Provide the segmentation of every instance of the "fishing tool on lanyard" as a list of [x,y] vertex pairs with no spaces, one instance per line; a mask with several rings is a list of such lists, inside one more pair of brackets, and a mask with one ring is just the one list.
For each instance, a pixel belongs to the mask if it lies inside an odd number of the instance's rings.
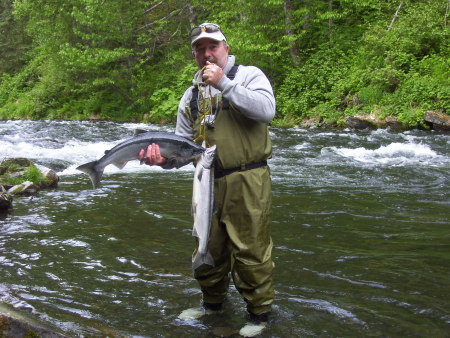
[[[200,124],[199,136],[193,140],[196,142],[199,140],[204,141],[209,148],[209,145],[206,140],[206,127],[213,128],[214,126],[214,119],[213,106],[214,106],[213,102],[215,99],[212,95],[211,86],[204,86],[202,91],[201,84],[201,77],[204,70],[206,67],[205,65],[200,71],[198,77],[197,84],[199,99],[198,108],[199,112]],[[209,88],[209,97],[206,96],[208,92]],[[218,107],[217,103],[215,106]]]

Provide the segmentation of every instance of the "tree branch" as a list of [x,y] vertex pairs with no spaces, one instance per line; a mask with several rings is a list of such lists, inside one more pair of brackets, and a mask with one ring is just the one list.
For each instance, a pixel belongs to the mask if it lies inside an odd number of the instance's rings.
[[387,31],[390,31],[398,17],[398,14],[400,10],[403,5],[404,1],[401,1],[398,7],[390,24]]
[[148,13],[163,3],[163,1],[161,1],[157,3],[152,6],[143,12],[142,15],[144,15]]
[[444,19],[444,26],[447,26],[448,24],[448,18],[450,10],[450,0],[448,0],[446,7],[446,11]]

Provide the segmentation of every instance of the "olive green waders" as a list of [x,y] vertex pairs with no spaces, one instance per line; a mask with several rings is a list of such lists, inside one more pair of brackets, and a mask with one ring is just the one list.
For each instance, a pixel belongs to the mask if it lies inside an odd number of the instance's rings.
[[193,272],[201,287],[203,294],[203,301],[207,303],[222,303],[226,296],[230,280],[230,272],[236,287],[247,303],[248,312],[259,314],[270,311],[274,296],[272,277],[272,272],[274,265],[271,258],[272,245],[271,232],[271,201],[272,197],[270,172],[268,166],[245,171],[239,171],[215,180],[215,201],[217,212],[213,216],[208,247],[215,263],[214,267],[202,265]]
[[[216,170],[233,170],[233,172],[216,179],[214,184],[215,210],[212,221],[208,248],[214,260],[215,266],[202,265],[193,272],[202,290],[204,303],[222,303],[225,299],[230,281],[230,272],[236,287],[247,303],[248,311],[257,315],[270,311],[274,296],[272,277],[273,263],[271,258],[272,244],[271,236],[272,200],[270,171],[266,165],[250,170],[244,170],[254,164],[262,163],[271,157],[272,147],[267,124],[250,119],[240,112],[219,93],[210,98],[206,89],[198,90],[194,85],[191,101],[185,108],[192,121],[195,140],[199,143],[205,139],[207,146],[217,145],[215,164]],[[205,111],[207,114],[215,112],[213,123],[208,122]]]

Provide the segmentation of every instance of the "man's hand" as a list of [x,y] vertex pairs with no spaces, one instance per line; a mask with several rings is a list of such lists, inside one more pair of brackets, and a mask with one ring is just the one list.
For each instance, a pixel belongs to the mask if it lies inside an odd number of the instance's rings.
[[220,67],[215,64],[208,61],[206,61],[206,66],[204,70],[203,69],[203,73],[202,77],[205,83],[205,84],[210,85],[214,87],[216,87],[221,78],[223,77],[224,73],[221,67]]
[[159,145],[154,143],[150,144],[146,150],[146,152],[143,148],[139,153],[139,157],[140,161],[145,163],[146,164],[151,166],[154,165],[162,165],[166,163],[167,159],[161,155]]

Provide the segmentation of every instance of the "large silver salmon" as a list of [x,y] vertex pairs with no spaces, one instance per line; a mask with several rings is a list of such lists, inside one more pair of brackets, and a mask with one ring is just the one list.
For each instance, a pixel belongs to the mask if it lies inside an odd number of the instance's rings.
[[204,264],[214,266],[214,261],[208,249],[208,245],[213,208],[214,198],[214,169],[213,165],[215,155],[216,147],[215,145],[205,150],[196,166],[193,183],[192,210],[192,214],[194,219],[193,232],[193,236],[198,237],[198,247],[195,255],[192,261],[192,266],[193,270]]
[[120,143],[111,149],[106,151],[103,157],[95,161],[80,165],[77,169],[89,175],[95,189],[99,186],[105,167],[112,164],[121,169],[126,165],[128,161],[140,159],[138,156],[141,149],[147,150],[148,145],[154,143],[160,146],[161,155],[169,159],[175,158],[178,159],[192,159],[200,156],[206,150],[192,141],[176,134],[163,132],[145,132],[126,140]]

